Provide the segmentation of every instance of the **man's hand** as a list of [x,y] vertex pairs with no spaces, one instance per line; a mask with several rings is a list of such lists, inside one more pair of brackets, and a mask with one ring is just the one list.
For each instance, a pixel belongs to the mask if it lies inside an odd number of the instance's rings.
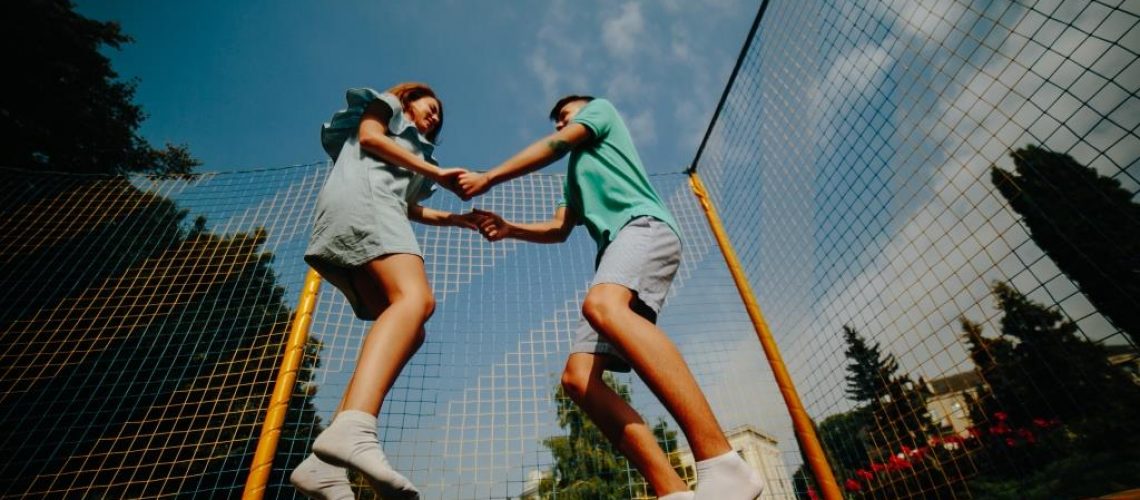
[[465,201],[469,200],[472,196],[465,196],[463,190],[460,186],[459,179],[464,175],[469,173],[466,169],[460,168],[449,168],[445,169],[440,169],[439,175],[436,181],[439,185],[453,192],[460,198]]
[[465,172],[458,177],[458,183],[460,196],[466,200],[484,193],[491,188],[490,180],[487,175],[474,172]]
[[448,218],[452,226],[459,227],[482,232],[481,226],[486,223],[493,223],[487,213],[477,210],[462,214],[451,214]]
[[507,237],[510,232],[510,224],[506,222],[503,218],[496,213],[479,209],[475,209],[469,214],[478,218],[478,228],[480,232],[486,240],[493,242],[501,240]]

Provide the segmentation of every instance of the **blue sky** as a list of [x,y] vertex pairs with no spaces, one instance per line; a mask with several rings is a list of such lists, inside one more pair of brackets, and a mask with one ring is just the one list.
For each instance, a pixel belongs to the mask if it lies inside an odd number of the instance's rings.
[[157,2],[120,0],[103,2],[77,1],[79,12],[98,20],[117,20],[135,42],[108,54],[122,78],[139,78],[136,100],[149,115],[141,130],[152,143],[185,143],[204,164],[199,171],[227,171],[305,163],[325,159],[317,138],[318,126],[344,104],[344,89],[365,85],[381,89],[400,81],[415,80],[431,83],[445,101],[446,121],[438,156],[442,163],[484,170],[552,130],[545,116],[554,99],[569,92],[586,92],[611,99],[622,111],[650,173],[679,171],[690,164],[758,8],[759,0],[720,0],[641,2],[584,1],[441,1],[407,2],[353,1],[336,3],[245,1]]
[[[122,78],[139,78],[136,100],[149,115],[141,131],[151,143],[187,143],[205,172],[285,166],[324,160],[317,133],[322,122],[343,105],[345,88],[369,85],[379,90],[402,80],[430,82],[444,100],[446,122],[437,156],[443,164],[485,169],[553,130],[545,115],[555,98],[570,92],[608,97],[621,110],[650,174],[679,173],[689,165],[709,122],[759,6],[759,0],[659,1],[655,2],[541,1],[337,2],[338,9],[310,2],[78,2],[80,12],[94,19],[119,21],[135,43],[107,53]],[[459,248],[493,264],[500,252],[512,262],[493,269],[430,268],[442,304],[431,324],[429,342],[411,363],[386,403],[383,434],[389,454],[429,490],[454,480],[466,465],[482,471],[479,484],[507,484],[513,495],[521,488],[522,474],[550,461],[541,451],[541,438],[558,432],[547,397],[562,363],[560,342],[576,324],[578,290],[586,285],[594,247],[582,230],[571,243],[558,248],[506,245],[485,248],[473,240],[457,246],[433,228],[420,228],[421,242],[434,248]],[[305,182],[287,180],[295,171],[249,175],[264,182],[254,194],[243,179],[216,179],[220,185],[178,199],[182,205],[209,216],[212,229],[225,233],[242,230],[276,209],[298,203]],[[534,434],[520,441],[488,438],[464,419],[472,411],[467,396],[511,399],[481,385],[535,346],[541,351],[530,361],[543,377],[511,382],[518,387],[531,382],[546,412],[532,424],[510,424]],[[328,302],[315,328],[326,347],[321,355],[327,373],[316,401],[326,419],[334,408],[365,323],[346,318],[334,302]],[[691,322],[705,305],[679,306],[661,317],[682,346],[695,345],[694,370],[715,391],[732,392],[708,359],[723,358],[731,343],[708,344],[688,335],[708,326]],[[305,231],[294,219],[269,216],[272,242],[266,244],[291,291],[296,283]],[[528,451],[519,463],[467,464],[476,454],[448,455],[448,443],[487,449],[517,443]],[[755,407],[724,411],[722,421],[765,426]],[[550,199],[538,206],[502,207],[509,216],[533,218],[549,213]],[[634,391],[639,406],[651,420],[664,413],[639,384]],[[721,332],[747,338],[754,365],[759,348],[750,334],[736,325]],[[461,210],[457,199],[441,192],[428,204]],[[656,179],[673,186],[691,203],[681,176]],[[502,186],[486,202],[504,205],[512,187]],[[207,194],[240,189],[243,195],[222,201]],[[536,276],[532,287],[520,287],[518,280]],[[559,260],[572,254],[574,266]],[[557,331],[547,325],[559,317]],[[727,397],[710,391],[713,401]],[[563,171],[562,163],[547,170]]]
[[[1100,74],[1117,74],[1120,82],[1137,82],[1131,15],[1067,5],[924,3],[897,0],[874,3],[773,2],[754,53],[700,167],[726,222],[810,412],[818,417],[846,410],[840,326],[850,323],[897,355],[905,371],[930,378],[970,369],[955,325],[960,314],[985,323],[988,335],[997,331],[989,284],[1004,279],[1043,304],[1062,296],[1061,308],[1094,340],[1114,332],[1035,246],[985,180],[990,164],[1009,168],[1008,150],[1032,143],[1065,152],[1136,189],[1136,93],[1080,79],[1090,69],[1066,60],[1086,60]],[[621,109],[650,173],[680,172],[691,161],[759,5],[759,0],[674,0],[656,2],[542,1],[337,2],[337,8],[301,2],[222,3],[80,2],[80,11],[97,19],[116,19],[137,42],[109,55],[122,76],[140,78],[137,100],[151,116],[141,130],[150,141],[186,143],[211,172],[322,161],[317,126],[343,105],[344,88],[418,80],[432,83],[446,103],[447,119],[438,156],[445,164],[485,169],[551,130],[545,114],[555,98],[569,92],[607,96]],[[421,418],[419,405],[448,410],[417,439],[407,439],[406,458],[457,419],[482,413],[483,380],[505,393],[494,370],[516,367],[519,351],[541,358],[555,351],[547,325],[576,311],[573,294],[586,281],[557,260],[572,253],[587,274],[589,244],[582,233],[561,249],[500,247],[473,252],[472,262],[510,256],[510,267],[483,271],[450,270],[458,296],[444,302],[430,328],[467,337],[436,336],[409,369],[448,371],[462,357],[504,360],[438,383],[439,396],[415,384],[435,384],[436,373],[401,378],[395,403],[400,418]],[[765,378],[752,336],[740,334],[740,347],[688,334],[732,315],[711,307],[725,305],[697,272],[686,292],[662,314],[713,401],[777,401],[774,393],[746,399],[729,389]],[[527,310],[464,325],[483,294],[496,298],[499,289],[515,290],[514,306],[537,300],[560,307]],[[303,230],[275,249],[280,267],[296,266]],[[756,419],[789,449],[795,446],[782,420]],[[535,426],[528,453],[554,425],[548,418]],[[515,206],[507,185],[492,193],[500,206]],[[351,362],[350,355],[328,347],[325,362]],[[325,340],[350,345],[346,332],[329,328]],[[1123,39],[1129,51],[1109,51],[1105,40]],[[635,401],[650,415],[660,414],[639,392]],[[1088,35],[1079,26],[1101,26],[1103,40]],[[550,205],[518,208],[533,218]],[[445,193],[430,204],[459,204]],[[725,423],[755,415],[729,412]],[[420,232],[450,249],[449,239]],[[501,441],[469,438],[480,445],[497,446]],[[418,425],[385,427],[401,434]],[[659,185],[678,182],[672,176],[654,179]],[[462,426],[493,434],[493,426]],[[735,324],[718,333],[747,332]],[[521,474],[521,467],[489,464]],[[1034,36],[1050,43],[1026,44]]]

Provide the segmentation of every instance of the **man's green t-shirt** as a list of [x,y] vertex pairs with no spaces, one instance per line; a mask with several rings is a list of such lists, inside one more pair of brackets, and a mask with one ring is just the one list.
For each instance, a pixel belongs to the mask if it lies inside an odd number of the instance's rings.
[[593,139],[573,150],[570,155],[567,175],[564,187],[564,203],[588,229],[598,246],[599,255],[630,220],[640,216],[652,216],[664,222],[679,236],[678,226],[650,182],[626,126],[614,107],[607,99],[595,99],[581,109],[570,122],[582,124],[593,132]]

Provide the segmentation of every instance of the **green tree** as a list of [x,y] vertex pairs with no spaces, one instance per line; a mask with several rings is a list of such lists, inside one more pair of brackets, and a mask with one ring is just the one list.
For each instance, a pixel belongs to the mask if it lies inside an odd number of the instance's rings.
[[979,326],[969,321],[962,321],[971,357],[988,384],[980,403],[986,416],[1002,411],[1014,422],[1028,422],[1035,418],[1058,419],[1094,448],[1115,448],[1124,439],[1132,439],[1131,426],[1140,416],[1140,388],[1120,369],[1109,364],[1103,349],[1083,338],[1074,323],[1064,319],[1060,312],[1032,301],[1006,283],[998,282],[992,288],[997,304],[1004,314],[1001,320],[1001,337],[994,339],[983,337]]
[[[975,370],[983,381],[981,385],[975,388],[976,395],[966,394],[970,421],[979,424],[989,421],[993,413],[1003,410],[995,404],[994,387],[1001,392],[1006,392],[1006,388],[1015,387],[1021,376],[1006,369],[1006,363],[1013,358],[1014,345],[1009,339],[1001,337],[991,338],[983,336],[983,326],[966,318],[960,318],[962,337],[968,348],[970,357],[975,366]],[[1009,395],[1004,398],[1016,402],[1016,396]]]
[[1140,444],[1133,427],[1140,417],[1140,389],[1119,369],[1108,364],[1104,350],[1080,336],[1076,326],[1057,311],[1032,301],[1006,283],[997,282],[992,288],[999,309],[1003,312],[999,337],[985,337],[980,324],[962,319],[963,336],[985,385],[978,388],[978,396],[969,402],[971,418],[980,431],[982,446],[971,455],[981,474],[970,482],[971,491],[978,495],[997,498],[1041,498],[1097,496],[1140,486],[1135,471],[1140,469]]
[[[905,498],[920,495],[936,498],[951,498],[960,493],[939,466],[940,460],[925,460],[910,453],[921,448],[925,450],[929,438],[938,434],[926,408],[925,389],[914,383],[909,374],[900,371],[898,363],[892,354],[882,352],[879,344],[869,342],[852,327],[844,326],[843,333],[847,348],[847,395],[859,405],[854,411],[827,421],[826,438],[832,462],[842,464],[839,480],[845,484],[849,481],[859,482],[863,492],[875,498]],[[874,474],[870,482],[853,474],[859,453],[864,453],[863,474]],[[845,438],[838,433],[849,433]]]
[[[186,225],[187,212],[169,199],[137,188],[122,173],[188,176],[198,163],[184,146],[152,147],[136,132],[145,115],[133,101],[135,81],[121,82],[100,50],[115,49],[130,41],[115,23],[87,20],[66,0],[23,0],[0,5],[0,31],[13,72],[0,99],[0,162],[2,246],[0,253],[0,334],[7,345],[0,385],[7,387],[0,406],[0,447],[22,458],[0,463],[0,492],[24,496],[61,495],[67,485],[81,485],[85,495],[102,497],[233,496],[244,485],[269,391],[291,316],[261,230],[221,237],[207,231],[205,218]],[[308,391],[320,344],[313,339],[298,377],[280,449],[295,451],[275,463],[268,497],[294,494],[282,476],[300,460],[320,425]]]
[[1020,214],[1034,241],[1082,291],[1099,312],[1131,338],[1134,345],[1140,345],[1140,218],[1140,204],[1133,201],[1134,193],[1121,187],[1121,183],[1075,161],[1071,156],[1031,145],[1011,152],[1015,166],[1014,173],[992,166],[991,180],[1013,209]]
[[849,361],[846,379],[848,396],[870,415],[871,428],[867,432],[873,447],[872,455],[889,455],[897,452],[904,446],[912,449],[924,445],[934,429],[926,409],[924,390],[917,386],[907,373],[899,373],[899,365],[892,354],[883,354],[878,343],[869,343],[854,328],[844,325],[843,330],[844,339],[847,345],[846,355]]
[[832,415],[824,419],[818,426],[817,435],[826,454],[835,472],[844,476],[849,476],[858,469],[868,467],[869,455],[865,441],[869,425],[870,416],[865,408],[860,408]]
[[[538,491],[541,498],[598,499],[627,499],[646,488],[643,480],[586,415],[579,409],[560,386],[555,391],[558,423],[568,434],[546,438],[542,444],[552,452],[554,460],[552,475],[541,482]],[[660,420],[653,426],[653,432],[663,450],[669,452],[671,463],[680,475],[681,463],[674,452],[677,448],[677,431],[670,429],[665,420]],[[615,390],[624,401],[631,402],[630,388],[607,372],[604,377],[605,383]]]
[[815,478],[808,466],[805,464],[798,467],[792,476],[792,484],[797,499],[804,500],[814,500],[818,498],[818,490]]
[[659,419],[652,429],[652,431],[657,440],[659,445],[667,454],[670,464],[682,479],[691,479],[685,476],[678,452],[678,445],[677,437],[678,431],[670,428],[668,424],[663,418]]
[[844,354],[850,362],[847,368],[847,374],[845,378],[847,382],[846,393],[851,400],[860,403],[871,403],[879,400],[888,394],[891,381],[898,369],[898,363],[891,354],[882,355],[878,343],[870,344],[852,327],[845,325],[843,330],[844,339],[847,345],[847,349]]
[[[555,394],[558,423],[569,434],[546,438],[543,443],[551,452],[554,458],[553,474],[540,485],[539,494],[544,498],[556,492],[558,497],[574,499],[626,499],[630,497],[631,483],[629,464],[615,449],[588,417],[573,402],[559,385]],[[617,382],[611,374],[607,373],[604,381],[627,402],[631,401],[629,387]]]
[[[0,255],[5,267],[25,264],[42,273],[78,277],[75,283],[57,282],[17,268],[0,279],[20,308],[5,308],[1,333],[9,345],[40,345],[37,349],[6,350],[3,383],[8,388],[0,415],[0,445],[23,459],[0,464],[0,490],[34,497],[59,490],[61,478],[97,496],[140,497],[235,492],[243,486],[276,369],[275,364],[292,318],[271,263],[274,256],[261,250],[267,235],[263,230],[223,237],[205,231],[204,219],[187,228],[181,222],[186,214],[169,200],[139,191],[120,176],[82,182],[52,198],[17,209],[20,223],[7,226],[5,236],[25,243],[26,252]],[[283,439],[307,445],[319,425],[308,393],[296,389]],[[298,377],[298,388],[310,382],[317,359],[309,356]],[[302,454],[279,461],[274,484],[285,484],[282,475]],[[91,262],[82,260],[84,249],[101,258]],[[39,174],[66,184],[70,176]],[[22,284],[8,282],[14,275],[28,280]],[[315,341],[307,347],[313,355],[320,346]]]
[[77,14],[69,0],[21,0],[0,3],[0,37],[6,50],[7,66],[13,71],[5,80],[6,91],[0,94],[0,166],[65,172],[104,173],[142,172],[169,175],[187,175],[199,164],[184,146],[167,145],[162,149],[153,148],[137,131],[146,114],[133,102],[136,82],[119,80],[108,59],[99,51],[104,48],[116,49],[131,41],[115,22],[99,22]]

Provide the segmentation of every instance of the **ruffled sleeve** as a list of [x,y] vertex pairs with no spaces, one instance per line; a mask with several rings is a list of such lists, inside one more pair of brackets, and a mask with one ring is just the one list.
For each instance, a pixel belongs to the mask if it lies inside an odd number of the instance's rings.
[[369,88],[354,88],[346,91],[347,108],[335,112],[329,121],[321,125],[321,138],[322,146],[327,153],[335,162],[344,144],[358,129],[363,115],[372,102],[378,100],[387,105],[391,112],[391,118],[388,124],[389,133],[400,134],[409,126],[415,126],[407,121],[403,114],[402,105],[396,97],[388,93],[381,93]]

